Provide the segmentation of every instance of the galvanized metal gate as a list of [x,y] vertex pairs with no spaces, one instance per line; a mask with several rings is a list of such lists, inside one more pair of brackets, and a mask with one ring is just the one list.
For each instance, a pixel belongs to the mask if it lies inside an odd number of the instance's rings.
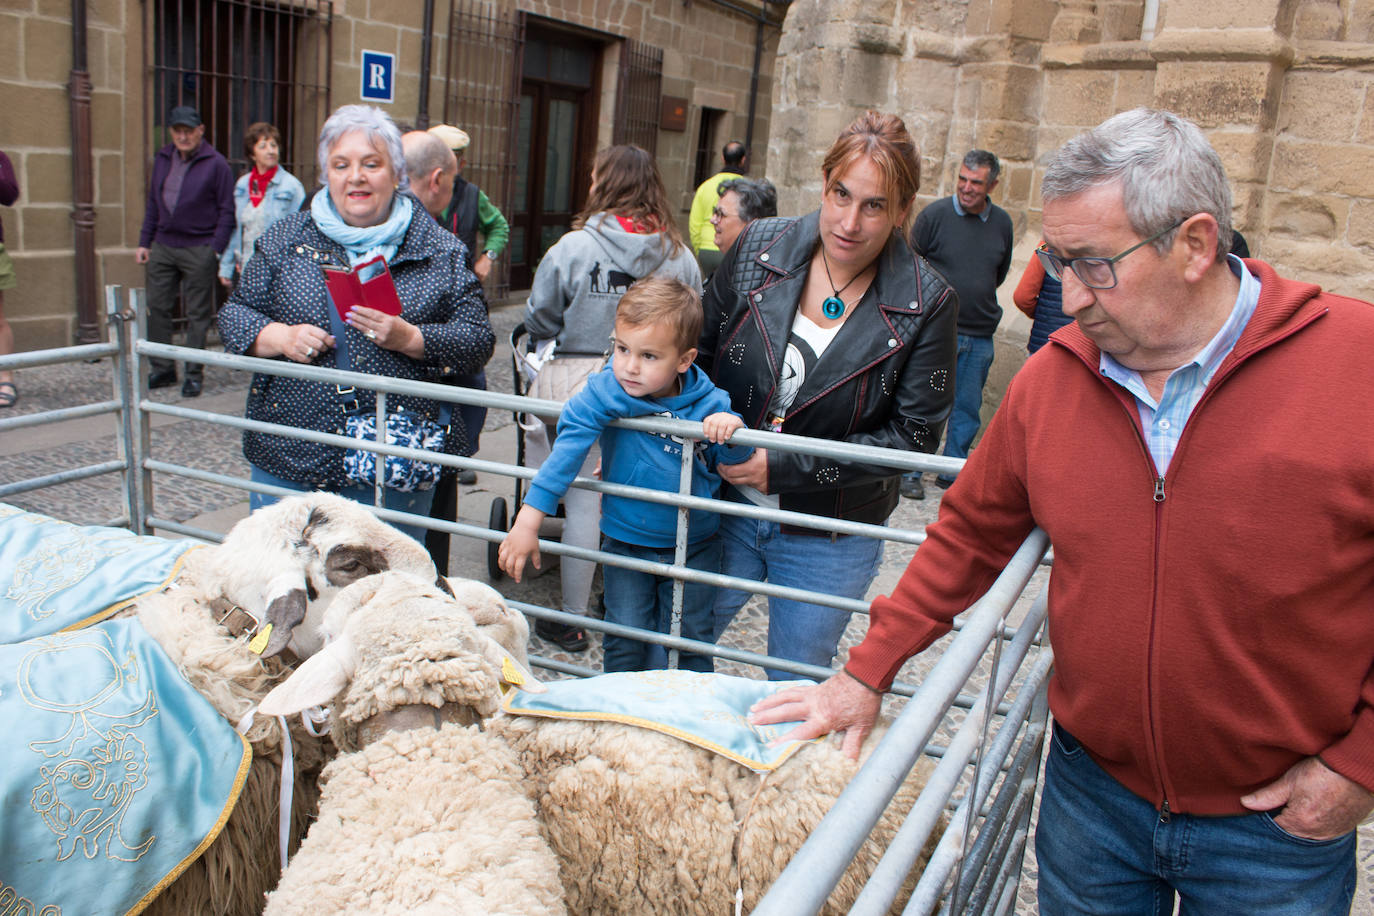
[[[887,706],[897,719],[839,800],[754,912],[764,915],[817,912],[909,770],[922,754],[938,760],[933,775],[851,911],[857,913],[887,913],[927,841],[947,814],[950,821],[904,913],[1010,913],[1015,909],[1046,729],[1046,684],[1054,657],[1044,640],[1046,601],[1038,568],[1049,548],[1044,533],[1035,530],[1022,545],[990,590],[961,617],[951,637],[906,666]],[[558,404],[504,394],[348,373],[326,368],[148,343],[137,330],[142,291],[132,291],[127,307],[118,288],[107,288],[107,311],[115,342],[0,357],[0,368],[20,368],[110,356],[114,368],[111,399],[48,412],[0,419],[0,433],[102,414],[118,415],[118,451],[109,459],[20,481],[0,481],[0,498],[105,474],[122,475],[127,516],[109,521],[145,533],[155,529],[217,540],[219,536],[152,513],[154,475],[172,475],[279,495],[292,492],[159,459],[152,449],[149,431],[153,417],[169,416],[372,450],[515,477],[533,477],[531,469],[496,461],[440,455],[285,427],[148,399],[143,380],[146,357],[191,358],[207,364],[334,383],[345,382],[379,391],[379,409],[385,411],[385,395],[402,394],[546,415],[557,413]],[[679,579],[795,597],[866,614],[866,603],[685,568],[685,515],[692,508],[777,520],[824,530],[873,536],[898,544],[920,545],[925,532],[846,522],[689,496],[689,483],[676,494],[579,478],[577,486],[677,506],[682,516],[677,562],[671,565],[631,560],[543,541],[541,550],[634,568]],[[531,618],[556,620],[749,665],[772,667],[822,679],[832,672],[739,649],[696,642],[676,635],[653,633],[569,615],[550,608],[511,602]],[[740,431],[743,443],[909,469],[955,471],[959,460],[777,434]],[[490,542],[504,533],[464,522],[447,523],[374,508],[380,517]],[[701,438],[700,423],[637,417],[620,425],[680,437]],[[533,657],[535,665],[576,676],[596,671]]]

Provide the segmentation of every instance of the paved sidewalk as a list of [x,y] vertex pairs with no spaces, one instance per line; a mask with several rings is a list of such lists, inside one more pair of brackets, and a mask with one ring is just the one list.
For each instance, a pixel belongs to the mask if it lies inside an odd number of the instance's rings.
[[[0,435],[0,484],[116,458],[115,418],[106,416]],[[176,418],[153,417],[152,453],[157,459],[237,477],[249,476],[236,429]],[[0,415],[7,417],[110,399],[112,388],[109,360],[22,370],[18,375],[19,403]],[[160,473],[154,477],[154,507],[156,515],[222,534],[248,512],[245,492]],[[123,514],[120,476],[105,476],[11,497],[4,501],[81,524],[106,524]],[[206,367],[204,395],[197,399],[181,399],[178,386],[150,393],[152,400],[240,417],[250,378],[232,370]],[[460,488],[459,520],[487,530],[493,500],[503,500],[513,512],[513,481],[507,477],[479,472],[477,484]],[[523,305],[494,308],[491,316],[497,335],[497,351],[487,369],[492,390],[512,391],[509,333],[523,315]],[[545,569],[518,586],[506,578],[494,583],[508,598],[542,606],[557,607],[559,587],[556,558],[546,554]],[[755,597],[746,605],[722,639],[722,644],[759,652],[766,651],[765,602]],[[514,461],[517,428],[510,412],[489,411],[477,457],[497,461]],[[449,574],[487,581],[487,541],[454,535]],[[942,493],[927,474],[927,500],[903,500],[889,522],[893,527],[914,529],[934,522]],[[1353,914],[1374,916],[1374,825],[1362,829],[1359,859],[1361,878]],[[870,596],[890,592],[914,552],[914,548],[889,544]],[[599,637],[593,635],[593,647],[586,653],[568,654],[532,636],[531,653],[573,664],[600,669]],[[903,681],[919,682],[947,643],[949,637],[909,663],[900,676]],[[1017,912],[1034,913],[1034,855],[1029,849]],[[856,616],[842,643],[842,654],[862,636],[868,618]],[[758,678],[759,671],[724,662],[719,670]],[[953,735],[946,724],[933,740],[944,744]],[[1032,595],[1042,588],[1047,574],[1040,572],[1031,587]],[[1030,605],[1024,598],[1014,620]]]

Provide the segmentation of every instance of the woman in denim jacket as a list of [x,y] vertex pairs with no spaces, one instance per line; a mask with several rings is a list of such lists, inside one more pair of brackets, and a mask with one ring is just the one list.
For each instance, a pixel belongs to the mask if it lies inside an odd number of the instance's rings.
[[236,272],[241,272],[252,255],[256,240],[269,227],[284,217],[299,211],[306,195],[302,183],[280,165],[280,133],[276,127],[265,122],[257,122],[248,127],[244,140],[245,152],[252,165],[249,171],[239,178],[234,186],[235,228],[221,257],[219,273],[221,284],[231,288]]

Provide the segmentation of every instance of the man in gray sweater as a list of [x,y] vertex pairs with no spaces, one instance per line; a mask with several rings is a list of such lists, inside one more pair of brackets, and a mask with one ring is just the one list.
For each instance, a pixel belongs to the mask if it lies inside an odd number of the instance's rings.
[[[989,195],[997,184],[1001,166],[995,154],[975,148],[965,155],[959,171],[956,194],[928,205],[917,217],[911,236],[912,249],[927,259],[956,290],[959,300],[955,401],[946,432],[945,456],[965,458],[979,429],[982,395],[993,357],[993,337],[1002,315],[995,291],[1005,280],[1011,263],[1013,239],[1012,222],[1006,211],[991,202]],[[925,497],[919,473],[905,475],[901,488],[902,496],[918,499]],[[941,488],[949,487],[954,478],[942,476],[936,479]]]

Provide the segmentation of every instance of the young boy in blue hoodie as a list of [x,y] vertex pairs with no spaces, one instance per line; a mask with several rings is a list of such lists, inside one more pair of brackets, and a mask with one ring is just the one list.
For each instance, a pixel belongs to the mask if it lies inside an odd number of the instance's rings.
[[[744,421],[730,410],[729,396],[693,365],[703,317],[699,293],[674,277],[652,276],[635,282],[618,302],[611,363],[564,405],[552,451],[529,486],[522,506],[498,553],[500,567],[519,583],[527,559],[539,569],[538,529],[545,516],[555,511],[595,440],[600,437],[602,480],[675,492],[680,488],[682,439],[608,426],[611,421],[627,417],[660,416],[701,421],[707,441],[698,445],[692,480],[692,495],[711,498],[720,488],[715,464],[746,461],[753,448],[723,445]],[[673,564],[678,510],[674,506],[603,494],[601,504],[602,549],[610,554]],[[670,627],[673,579],[606,564],[603,569],[607,621],[665,633]],[[693,569],[719,573],[721,558],[717,514],[694,510],[689,515],[687,565]],[[707,642],[712,641],[714,586],[684,582],[681,636]],[[662,650],[640,641],[607,635],[604,640],[604,671],[628,671],[665,666]],[[679,666],[689,670],[712,671],[710,656],[682,653]]]

